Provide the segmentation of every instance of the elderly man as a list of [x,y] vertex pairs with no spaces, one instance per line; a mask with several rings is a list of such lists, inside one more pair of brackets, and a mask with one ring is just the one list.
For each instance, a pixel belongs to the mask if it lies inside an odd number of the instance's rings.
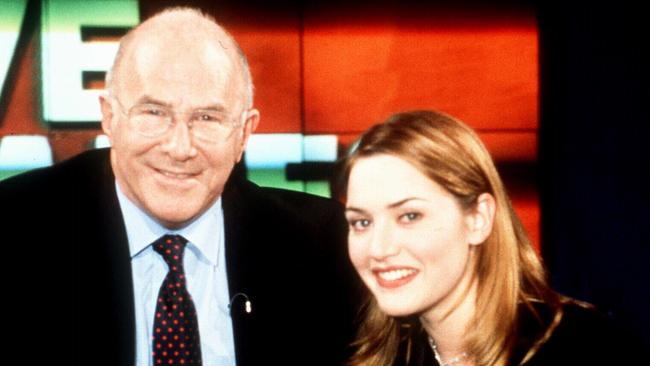
[[[265,365],[340,365],[352,334],[356,285],[345,252],[345,225],[339,205],[332,201],[293,192],[261,188],[232,173],[259,121],[259,112],[252,107],[253,89],[247,62],[236,42],[213,20],[190,8],[169,9],[147,20],[124,37],[112,69],[107,78],[107,95],[101,98],[102,127],[112,143],[111,149],[87,152],[55,166],[15,177],[0,184],[0,201],[5,212],[11,212],[4,242],[39,273],[33,286],[16,289],[27,299],[30,334],[44,332],[49,342],[33,341],[55,350],[50,360],[85,365]],[[72,328],[72,338],[58,337],[55,332]]]

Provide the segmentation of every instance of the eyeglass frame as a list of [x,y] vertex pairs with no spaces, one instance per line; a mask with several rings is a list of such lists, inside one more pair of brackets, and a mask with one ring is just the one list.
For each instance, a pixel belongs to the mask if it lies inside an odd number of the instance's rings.
[[[127,111],[127,109],[116,96],[109,95],[108,98],[116,102],[122,115],[126,117],[130,124],[133,117],[131,114],[134,108],[150,105],[169,112],[168,120],[166,123],[166,127],[161,133],[151,134],[147,134],[137,128],[134,128],[136,132],[145,137],[150,138],[155,138],[163,136],[168,133],[177,122],[176,116],[180,114],[185,115],[189,114],[191,115],[200,114],[201,111],[208,111],[208,109],[198,109],[186,112],[179,112],[163,104],[152,102],[133,104]],[[248,109],[244,109],[240,115],[239,121],[236,120],[239,118],[228,118],[227,121],[213,122],[221,126],[227,127],[229,130],[229,134],[236,129],[245,125],[244,118],[247,114]],[[193,125],[195,121],[185,119],[188,130],[193,137],[208,142],[219,142],[223,140],[218,138],[213,139],[198,135],[193,132]]]

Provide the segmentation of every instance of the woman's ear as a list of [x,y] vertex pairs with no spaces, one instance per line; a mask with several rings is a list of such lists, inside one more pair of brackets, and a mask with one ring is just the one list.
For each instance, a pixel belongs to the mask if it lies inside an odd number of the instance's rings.
[[496,206],[495,198],[490,193],[482,193],[477,199],[475,207],[467,214],[468,243],[471,245],[478,245],[483,243],[488,237],[492,231]]

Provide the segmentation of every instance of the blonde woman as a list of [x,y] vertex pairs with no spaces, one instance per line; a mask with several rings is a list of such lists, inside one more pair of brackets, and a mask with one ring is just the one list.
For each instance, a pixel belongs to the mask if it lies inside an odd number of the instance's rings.
[[365,133],[347,159],[345,167],[346,187],[346,215],[349,226],[349,256],[370,294],[349,365],[387,366],[392,365],[586,365],[625,364],[632,356],[610,323],[589,307],[557,294],[547,284],[544,269],[511,205],[492,159],[474,131],[453,117],[430,111],[416,111],[395,115]]

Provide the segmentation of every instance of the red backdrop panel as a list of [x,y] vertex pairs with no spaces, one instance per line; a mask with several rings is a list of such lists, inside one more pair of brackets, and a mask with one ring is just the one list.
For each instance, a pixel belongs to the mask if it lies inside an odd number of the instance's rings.
[[410,109],[439,109],[456,116],[478,129],[517,130],[535,130],[537,126],[537,72],[537,38],[534,24],[496,27],[414,29],[397,25],[377,25],[341,24],[325,26],[311,26],[307,18],[304,34],[304,75],[306,130],[311,133],[357,132],[366,129],[371,122],[379,120],[396,111]]

